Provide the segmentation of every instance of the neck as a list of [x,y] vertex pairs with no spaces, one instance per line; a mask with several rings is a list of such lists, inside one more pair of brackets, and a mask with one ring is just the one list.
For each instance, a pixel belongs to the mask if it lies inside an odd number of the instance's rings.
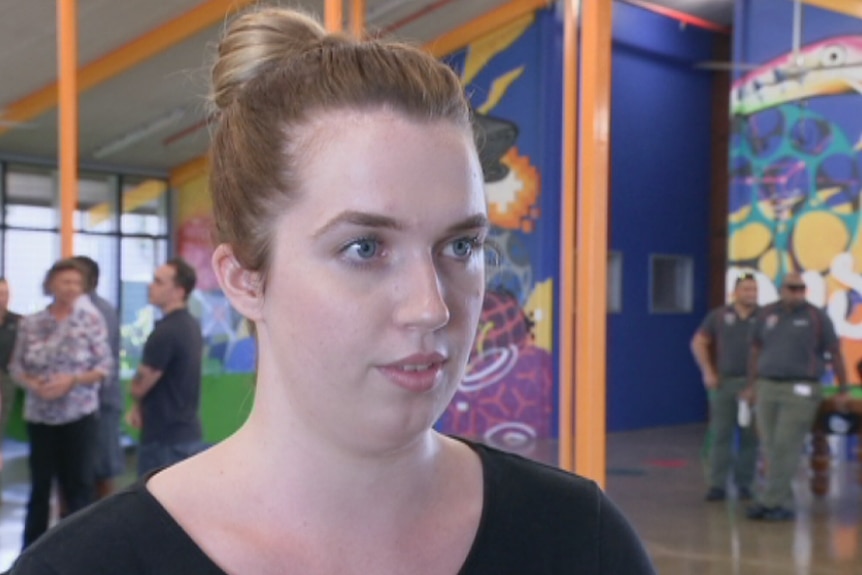
[[67,315],[71,313],[73,309],[73,304],[65,302],[59,300],[55,300],[49,307],[50,312],[54,315],[62,317]]
[[186,303],[184,301],[180,302],[177,302],[165,305],[166,306],[161,307],[161,310],[164,316],[170,313],[179,309],[182,309],[186,307]]
[[744,304],[740,302],[734,302],[734,307],[738,314],[744,317],[750,314],[754,309],[755,305],[750,305]]

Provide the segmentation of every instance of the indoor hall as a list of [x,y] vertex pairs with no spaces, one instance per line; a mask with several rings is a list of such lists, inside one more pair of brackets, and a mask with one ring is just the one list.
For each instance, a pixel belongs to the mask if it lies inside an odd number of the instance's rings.
[[[806,299],[827,312],[839,336],[850,383],[858,384],[859,340],[859,192],[862,187],[857,74],[861,8],[855,0],[624,1],[571,3],[542,0],[370,0],[364,3],[304,2],[306,8],[322,15],[330,5],[328,25],[415,41],[452,66],[466,87],[484,142],[482,161],[496,256],[487,271],[487,291],[468,374],[435,427],[572,469],[600,482],[636,526],[659,572],[773,573],[853,573],[859,558],[858,441],[835,436],[828,498],[808,498],[809,466],[803,456],[795,485],[801,506],[794,522],[750,522],[732,496],[723,504],[705,503],[703,468],[709,403],[688,343],[710,309],[726,301],[739,275],[753,273],[763,305],[775,300],[788,272],[799,271],[808,287]],[[0,87],[3,222],[0,272],[10,282],[11,310],[27,314],[43,308],[42,277],[53,261],[67,252],[92,256],[103,269],[98,293],[118,309],[122,327],[121,377],[128,386],[158,314],[146,303],[153,272],[176,254],[193,264],[199,277],[188,308],[201,322],[205,348],[201,410],[206,441],[217,443],[237,429],[250,411],[256,347],[248,325],[228,303],[210,267],[212,211],[205,154],[215,119],[206,104],[206,57],[229,12],[251,4],[243,1],[189,0],[167,4],[78,0],[76,85],[59,90],[55,6],[22,1],[9,6],[0,67],[11,81]],[[25,436],[20,393],[8,427],[1,546],[6,550],[26,502]],[[125,428],[130,474],[134,468],[136,434]],[[62,109],[77,109],[78,126],[61,126]]]

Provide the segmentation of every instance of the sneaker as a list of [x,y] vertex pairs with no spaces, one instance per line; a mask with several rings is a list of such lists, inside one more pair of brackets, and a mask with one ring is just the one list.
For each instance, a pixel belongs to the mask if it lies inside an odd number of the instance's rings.
[[781,522],[782,521],[791,521],[795,519],[795,512],[791,509],[780,507],[776,507],[771,509],[764,515],[763,519],[767,521]]
[[710,487],[705,497],[705,500],[711,502],[722,501],[726,499],[726,493],[724,489],[716,487]]
[[751,490],[747,487],[739,487],[737,490],[737,496],[739,500],[743,501],[747,501],[751,500],[753,496]]
[[773,510],[758,503],[756,503],[746,508],[746,518],[753,520],[761,520],[765,519],[766,515]]

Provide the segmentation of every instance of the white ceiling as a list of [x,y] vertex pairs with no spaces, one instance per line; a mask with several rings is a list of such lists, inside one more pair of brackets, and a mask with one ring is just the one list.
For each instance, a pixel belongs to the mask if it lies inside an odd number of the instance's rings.
[[[86,164],[166,172],[204,154],[208,141],[203,103],[206,92],[206,65],[208,51],[217,39],[223,24],[218,24],[81,94],[79,102],[80,158]],[[55,0],[4,0],[0,31],[0,78],[0,110],[55,81],[56,76]],[[78,0],[79,65],[85,65],[198,5],[204,0]],[[385,31],[418,42],[427,42],[507,2],[503,0],[368,0],[369,29]],[[0,135],[0,155],[52,159],[57,155],[57,113],[54,109]],[[731,21],[733,0],[652,0],[659,3],[724,25]],[[135,144],[100,158],[94,158],[93,151],[174,112],[178,117]],[[294,0],[290,3],[320,14],[324,0]]]

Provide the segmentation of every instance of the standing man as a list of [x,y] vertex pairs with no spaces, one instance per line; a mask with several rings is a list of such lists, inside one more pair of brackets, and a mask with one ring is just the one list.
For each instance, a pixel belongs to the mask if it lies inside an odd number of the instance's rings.
[[[21,316],[9,310],[8,305],[10,297],[9,285],[5,278],[0,278],[0,443],[4,440],[9,417],[13,406],[17,387],[8,372],[8,365],[15,345],[19,322]],[[0,470],[3,465],[2,450],[0,450]]]
[[799,273],[792,272],[784,276],[779,301],[763,308],[758,315],[753,331],[748,377],[749,386],[742,396],[748,399],[756,398],[757,422],[766,462],[764,489],[758,493],[756,504],[747,509],[747,517],[756,520],[778,521],[791,520],[795,517],[792,481],[798,469],[800,457],[807,433],[811,430],[822,396],[820,380],[824,373],[826,358],[830,361],[839,386],[838,406],[846,405],[848,398],[843,360],[833,324],[825,312],[805,301],[806,287]]
[[203,450],[202,429],[198,413],[201,389],[202,339],[200,324],[187,310],[187,301],[196,284],[195,270],[181,258],[175,258],[157,269],[149,290],[149,302],[162,311],[163,317],[155,325],[144,346],[143,357],[131,384],[131,394],[138,401],[129,414],[129,423],[142,429],[138,454],[138,475],[142,476],[151,470],[171,465]]
[[98,263],[87,256],[75,256],[75,260],[80,263],[85,273],[85,295],[104,319],[108,332],[108,340],[113,361],[113,367],[103,381],[99,390],[98,442],[94,470],[97,500],[103,498],[114,492],[115,488],[114,479],[125,471],[124,456],[120,440],[121,434],[121,419],[124,407],[124,400],[119,378],[120,354],[120,326],[117,311],[109,302],[97,294],[96,290],[99,282],[100,270]]
[[[721,501],[725,499],[728,474],[731,468],[739,499],[746,500],[751,498],[757,458],[757,435],[752,425],[741,427],[737,425],[739,394],[745,389],[749,355],[749,337],[757,312],[757,286],[754,274],[740,275],[736,280],[732,303],[712,310],[705,319],[692,339],[691,350],[701,370],[704,384],[709,394],[711,448],[709,453],[708,490],[705,499],[709,501]],[[733,450],[734,437],[737,428],[739,432],[738,452],[734,461]],[[710,345],[715,344],[715,359],[710,352]]]

